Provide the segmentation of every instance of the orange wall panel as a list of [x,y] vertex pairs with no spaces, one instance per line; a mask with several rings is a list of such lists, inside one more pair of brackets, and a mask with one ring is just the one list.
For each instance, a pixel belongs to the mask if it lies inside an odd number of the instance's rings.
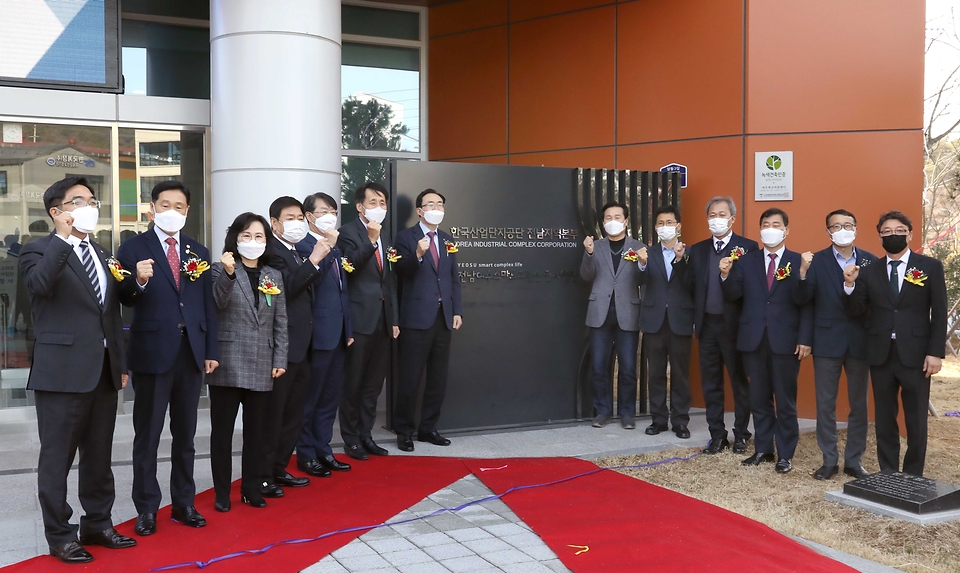
[[922,125],[925,16],[925,0],[807,0],[799,3],[774,0],[753,0],[748,3],[748,133],[761,133],[918,128]]
[[634,2],[618,6],[617,93],[617,141],[622,144],[742,133],[743,101],[743,0],[674,0],[669,2]]
[[615,8],[613,6],[510,25],[510,59],[509,82],[510,119],[509,132],[511,153],[608,146],[614,145],[614,47]]
[[428,21],[429,35],[432,37],[506,24],[507,20],[507,0],[463,0],[430,8],[428,14]]
[[448,158],[499,155],[507,154],[507,27],[497,27],[431,40],[429,54],[429,157],[434,160]]
[[515,154],[510,156],[510,164],[516,165],[539,166],[552,167],[613,169],[615,164],[614,147],[602,148],[555,152],[524,154]]
[[605,5],[612,4],[612,0],[510,0],[509,7],[509,16],[511,22],[536,18]]
[[507,164],[508,160],[507,156],[493,156],[489,157],[483,157],[464,159],[458,159],[448,160],[452,162],[483,164]]

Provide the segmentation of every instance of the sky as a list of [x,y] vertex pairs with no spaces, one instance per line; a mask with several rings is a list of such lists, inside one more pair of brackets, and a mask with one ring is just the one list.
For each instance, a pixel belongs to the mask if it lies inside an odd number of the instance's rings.
[[[933,38],[940,38],[932,44],[925,57],[924,94],[926,98],[936,93],[950,74],[960,63],[960,40],[955,36],[960,36],[960,0],[926,0],[926,33],[928,45]],[[938,135],[951,126],[960,118],[960,77],[955,77],[953,84],[954,88],[944,95],[946,104],[940,103],[946,112],[933,124],[932,135]],[[928,124],[932,108],[931,102],[926,102],[924,113],[924,126]],[[953,137],[960,137],[960,128],[954,131]]]

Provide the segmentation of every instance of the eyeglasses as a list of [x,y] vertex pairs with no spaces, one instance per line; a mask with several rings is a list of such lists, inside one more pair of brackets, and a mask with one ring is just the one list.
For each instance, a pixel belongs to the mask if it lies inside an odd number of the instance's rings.
[[61,208],[67,205],[72,205],[78,209],[83,207],[90,206],[99,209],[101,205],[101,201],[94,199],[87,200],[80,198],[75,198],[75,199],[61,203]]
[[677,222],[672,220],[668,220],[666,221],[657,221],[655,225],[656,228],[660,228],[666,226],[676,226]]
[[853,231],[856,229],[856,225],[851,223],[844,224],[838,224],[830,225],[827,229],[831,232],[837,232],[842,229],[849,231]]
[[444,210],[444,202],[429,202],[422,204],[421,208],[426,211],[429,210]]
[[255,235],[248,232],[243,232],[238,235],[238,242],[242,243],[252,241],[262,244],[266,242],[266,237],[263,233],[258,233]]
[[323,209],[319,209],[310,213],[317,218],[330,214],[336,215],[337,214],[336,210]]
[[887,229],[881,230],[879,234],[882,237],[886,237],[894,235],[900,236],[904,236],[908,235],[910,231],[906,228],[900,228],[894,229]]

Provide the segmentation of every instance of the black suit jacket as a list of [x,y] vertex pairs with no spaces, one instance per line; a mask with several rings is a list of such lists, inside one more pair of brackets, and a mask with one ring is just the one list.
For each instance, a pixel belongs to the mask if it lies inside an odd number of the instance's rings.
[[[346,273],[342,268],[342,254],[338,247],[334,246],[318,266],[313,285],[312,311],[314,315],[314,326],[312,348],[316,350],[334,350],[341,342],[341,338],[349,339],[353,337],[351,316]],[[309,257],[318,239],[309,234],[295,246],[299,255],[305,258]]]
[[884,364],[889,353],[891,337],[895,331],[897,338],[897,350],[902,364],[911,368],[922,368],[926,356],[945,357],[947,319],[946,292],[943,264],[936,259],[915,253],[910,253],[906,269],[898,268],[899,273],[915,269],[927,277],[922,286],[910,283],[905,278],[898,296],[894,295],[889,279],[886,256],[862,268],[853,293],[846,295],[846,310],[852,316],[865,316],[867,333],[867,360],[870,365],[877,366]]
[[[720,282],[719,266],[711,268],[710,261],[710,254],[715,251],[715,239],[711,237],[690,247],[690,260],[689,264],[694,275],[693,281],[694,287],[694,326],[696,334],[700,336],[705,314],[708,281]],[[723,310],[725,330],[732,337],[736,337],[738,330],[738,323],[742,305],[740,301],[729,301],[725,299]],[[733,248],[740,246],[748,253],[759,249],[758,244],[754,241],[738,235],[734,233],[721,253],[721,257],[727,257]]]
[[[832,245],[816,253],[807,274],[806,280],[800,281],[800,297],[805,302],[813,302],[814,314],[814,324],[812,352],[814,356],[839,358],[844,356],[848,349],[853,357],[863,360],[866,356],[866,334],[863,317],[849,317],[844,310],[845,300],[843,271],[837,262]],[[857,247],[856,252],[857,264],[865,267],[877,260],[876,256]]]
[[299,363],[307,358],[313,335],[313,284],[320,274],[317,268],[294,250],[288,248],[280,239],[276,239],[269,266],[280,271],[284,282],[289,336],[288,363]]
[[109,355],[111,380],[118,391],[121,387],[121,374],[126,371],[119,300],[132,301],[142,295],[131,275],[119,282],[113,277],[105,261],[109,254],[102,246],[90,240],[91,247],[104,269],[106,285],[105,304],[101,307],[91,282],[80,260],[69,243],[52,234],[26,244],[20,254],[19,267],[32,308],[36,341],[32,366],[27,387],[32,390],[74,393],[92,392],[98,385],[104,361],[104,338]]
[[[368,335],[373,333],[378,325],[381,308],[385,314],[386,325],[390,327],[399,325],[399,314],[398,310],[395,273],[384,252],[380,254],[384,269],[381,273],[374,257],[376,244],[370,242],[365,224],[360,218],[341,227],[337,245],[344,255],[356,268],[348,277],[352,324],[354,332]],[[381,243],[385,252],[389,247],[387,237],[380,235]]]
[[448,251],[444,244],[454,244],[452,236],[438,229],[439,267],[435,268],[429,254],[425,253],[421,262],[417,257],[417,243],[425,236],[419,222],[411,227],[399,232],[396,237],[396,247],[402,258],[398,261],[396,268],[402,283],[402,302],[400,312],[400,328],[430,329],[437,318],[437,301],[442,299],[442,309],[448,329],[452,329],[453,316],[462,314],[460,278],[455,254]]
[[641,289],[640,331],[647,333],[654,333],[659,331],[666,315],[672,331],[675,335],[691,336],[693,332],[693,317],[694,305],[692,295],[692,275],[689,271],[689,262],[688,257],[674,261],[672,271],[668,280],[661,244],[658,243],[648,248],[648,258],[647,265],[639,274],[639,282]]

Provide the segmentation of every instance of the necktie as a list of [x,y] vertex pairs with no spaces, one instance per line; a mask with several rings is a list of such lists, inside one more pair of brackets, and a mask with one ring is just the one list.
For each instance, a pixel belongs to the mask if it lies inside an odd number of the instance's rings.
[[716,250],[717,254],[720,254],[721,253],[723,249],[723,245],[722,241],[716,241]]
[[379,245],[376,245],[375,248],[374,257],[376,261],[379,270],[382,275],[383,269],[383,265],[380,254]]
[[178,291],[181,287],[180,266],[179,254],[177,251],[176,244],[177,246],[176,240],[172,237],[168,237],[165,241],[168,246],[167,255],[167,260],[174,278]]
[[434,247],[434,238],[436,235],[436,231],[431,231],[426,234],[430,240],[429,250],[431,258],[435,267],[435,269],[439,270],[439,256],[437,252]]
[[899,295],[899,286],[898,267],[902,261],[896,260],[891,260],[890,263],[891,266],[890,279],[891,288],[895,298]]
[[95,292],[97,299],[101,306],[103,305],[104,301],[96,268],[91,255],[88,242],[85,240],[80,242],[80,247],[82,254],[81,260]]
[[768,292],[772,287],[774,279],[777,265],[776,264],[776,253],[770,253],[768,256],[770,260],[767,270],[767,282]]

